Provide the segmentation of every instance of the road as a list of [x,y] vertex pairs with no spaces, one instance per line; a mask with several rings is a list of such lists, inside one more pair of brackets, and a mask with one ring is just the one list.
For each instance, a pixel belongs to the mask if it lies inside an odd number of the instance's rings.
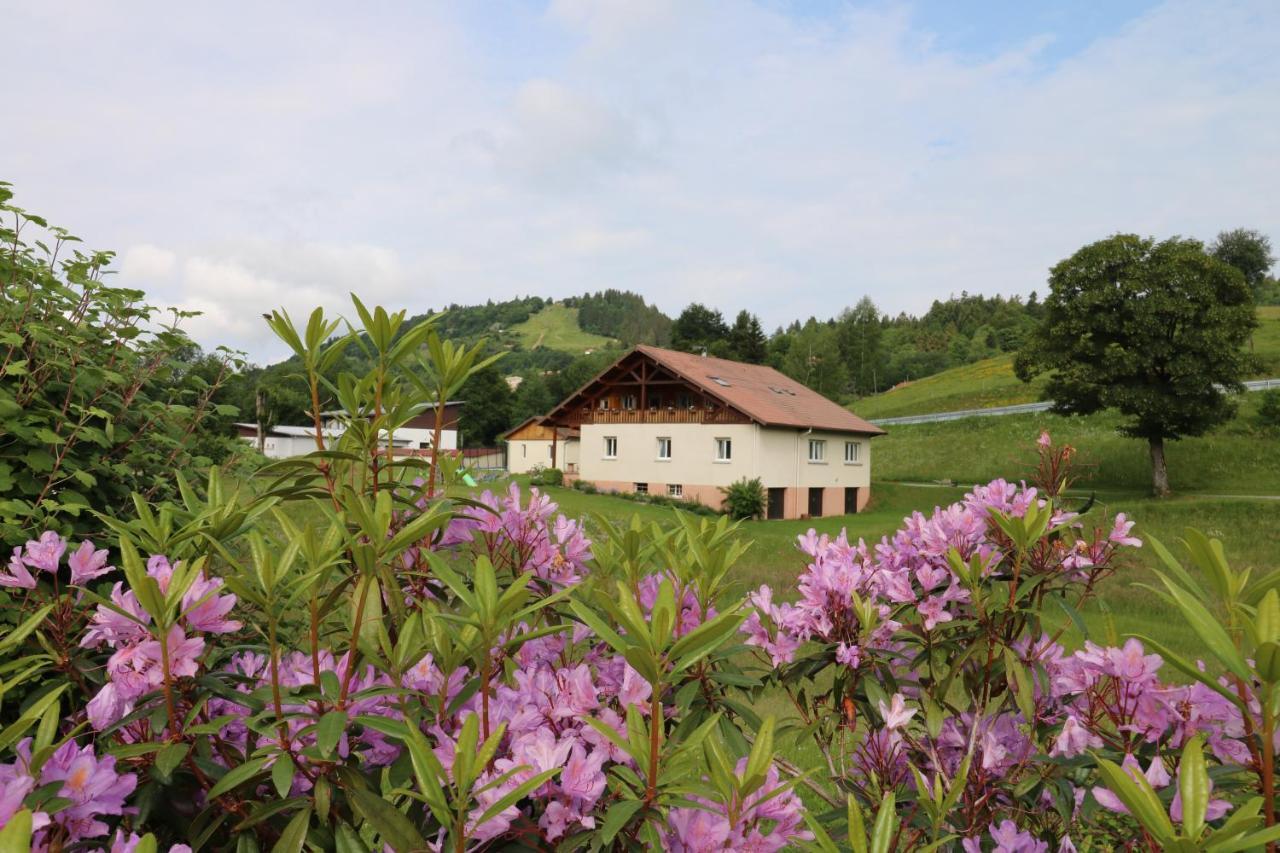
[[[977,417],[1001,416],[1046,411],[1053,405],[1052,401],[1037,402],[1005,406],[886,418],[869,418],[876,425],[896,425],[941,422]],[[1280,378],[1252,380],[1243,383],[1249,392],[1280,388]]]

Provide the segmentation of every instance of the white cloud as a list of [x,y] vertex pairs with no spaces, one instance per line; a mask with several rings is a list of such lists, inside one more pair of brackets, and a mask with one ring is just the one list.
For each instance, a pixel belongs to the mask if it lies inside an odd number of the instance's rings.
[[279,305],[303,315],[316,303],[345,313],[348,292],[411,311],[527,294],[563,296],[608,286],[635,289],[674,313],[692,300],[758,311],[768,327],[813,314],[829,317],[867,293],[888,311],[920,310],[950,293],[1042,291],[1047,268],[1083,243],[1118,230],[1211,237],[1222,227],[1253,226],[1280,238],[1280,174],[1273,165],[1280,142],[1280,54],[1273,49],[1280,7],[1266,0],[1207,5],[1170,0],[1066,58],[1045,59],[1046,35],[982,57],[944,51],[908,5],[839,6],[828,16],[788,17],[780,4],[555,0],[544,13],[509,9],[501,19],[468,20],[478,7],[260,7],[249,30],[225,7],[132,6],[127,14],[89,3],[72,12],[15,6],[10,105],[22,131],[0,135],[0,158],[23,206],[71,229],[94,247],[123,246],[120,281],[146,287],[156,302],[204,309],[191,327],[203,343],[232,343],[262,358],[279,354],[258,315]]

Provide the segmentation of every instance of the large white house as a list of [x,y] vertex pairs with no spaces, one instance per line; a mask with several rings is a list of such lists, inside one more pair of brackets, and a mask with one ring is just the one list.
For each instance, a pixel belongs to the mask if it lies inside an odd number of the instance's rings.
[[[885,431],[772,368],[639,345],[556,407],[537,426],[578,432],[577,446],[543,440],[563,456],[566,480],[583,479],[605,490],[670,495],[718,507],[724,502],[720,488],[742,479],[760,478],[767,491],[768,518],[797,518],[856,513],[865,507],[870,497],[871,439]],[[509,435],[508,460],[519,452]]]

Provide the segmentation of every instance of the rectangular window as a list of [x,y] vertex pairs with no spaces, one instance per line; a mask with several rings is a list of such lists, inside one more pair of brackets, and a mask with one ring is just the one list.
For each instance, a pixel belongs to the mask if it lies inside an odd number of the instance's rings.
[[716,438],[716,461],[724,462],[732,460],[732,443],[730,438]]
[[810,439],[808,443],[808,461],[812,463],[819,463],[825,461],[825,440]]
[[672,445],[671,438],[667,437],[659,437],[657,440],[657,458],[660,460],[671,460]]
[[634,489],[635,493],[640,494],[648,494],[648,483],[634,483]]
[[601,398],[598,402],[598,408],[601,410],[607,410],[609,407],[609,402],[608,398]]
[[667,487],[667,493],[669,497],[683,498],[683,488],[681,484],[669,484]]
[[606,459],[612,459],[617,458],[617,453],[618,447],[617,438],[612,436],[604,437],[604,455]]
[[852,441],[846,441],[844,448],[844,459],[845,463],[855,463],[859,462],[860,446],[858,442]]
[[527,444],[523,443],[521,444],[522,451],[522,458],[527,457]]
[[635,410],[637,407],[637,400],[636,396],[632,394],[622,396],[621,405],[622,409],[628,411]]

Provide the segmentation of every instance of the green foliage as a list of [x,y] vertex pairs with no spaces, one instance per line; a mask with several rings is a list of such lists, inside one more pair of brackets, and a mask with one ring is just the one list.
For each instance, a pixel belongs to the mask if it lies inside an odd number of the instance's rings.
[[1239,270],[1256,298],[1261,296],[1269,272],[1276,259],[1273,255],[1270,241],[1267,236],[1255,230],[1239,228],[1219,233],[1209,248],[1209,252],[1217,259],[1226,263]]
[[530,485],[542,487],[547,486],[562,486],[564,482],[564,474],[562,470],[558,468],[549,468],[535,467],[531,473],[530,481]]
[[1052,269],[1044,317],[1014,363],[1018,377],[1027,380],[1047,372],[1045,394],[1062,414],[1088,414],[1111,407],[1127,418],[1120,428],[1124,434],[1148,440],[1152,448],[1154,489],[1158,495],[1168,491],[1163,469],[1163,441],[1202,434],[1234,417],[1236,406],[1230,394],[1242,390],[1241,382],[1253,365],[1243,347],[1256,323],[1249,289],[1238,270],[1206,254],[1200,242],[1175,238],[1160,242],[1134,235],[1119,235],[1088,245]]
[[233,438],[220,439],[207,428],[227,423],[236,409],[218,403],[215,394],[240,363],[236,354],[224,350],[203,355],[177,326],[188,314],[176,311],[171,322],[162,322],[160,310],[145,303],[141,291],[111,286],[103,281],[114,254],[80,250],[78,238],[11,204],[9,186],[0,182],[0,496],[0,542],[13,544],[42,529],[87,530],[94,525],[89,508],[106,513],[126,505],[132,492],[158,498],[174,494],[173,470],[196,468],[223,460],[239,450]]
[[724,507],[729,516],[735,519],[751,519],[761,517],[765,510],[767,495],[760,478],[743,478],[720,490],[724,495]]
[[848,373],[845,363],[841,358],[836,329],[831,325],[810,319],[794,336],[781,366],[782,372],[829,398],[839,398],[845,396],[848,385]]
[[513,423],[513,395],[507,383],[495,364],[474,373],[458,393],[464,403],[459,416],[459,427],[462,441],[469,447],[495,447],[498,442],[497,436],[507,430]]
[[733,359],[754,364],[763,364],[768,353],[768,342],[757,316],[743,309],[738,313],[733,326],[728,333],[728,339]]
[[634,293],[612,289],[585,295],[565,302],[578,308],[578,323],[582,330],[621,341],[624,345],[647,344],[665,347],[670,343],[672,321],[659,309],[646,303],[643,297]]
[[1260,393],[1260,403],[1258,407],[1257,420],[1264,428],[1273,429],[1280,429],[1280,389],[1270,389]]
[[728,328],[720,312],[698,303],[691,303],[674,321],[671,331],[671,344],[673,348],[687,352],[697,353],[705,350],[714,355],[724,354],[728,358]]

